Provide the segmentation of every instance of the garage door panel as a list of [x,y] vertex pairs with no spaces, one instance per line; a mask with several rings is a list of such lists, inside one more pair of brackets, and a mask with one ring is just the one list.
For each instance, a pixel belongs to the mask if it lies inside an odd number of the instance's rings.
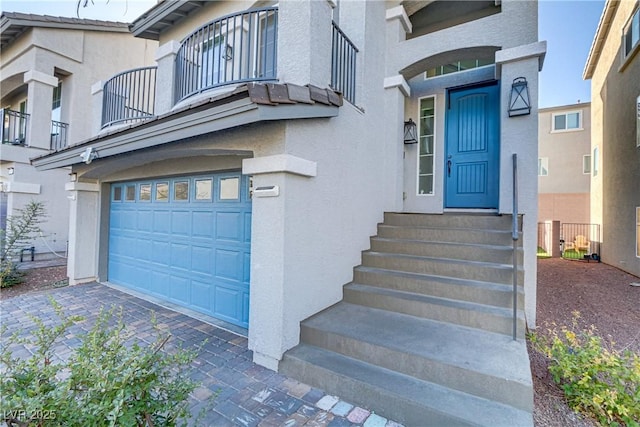
[[242,294],[238,289],[230,288],[223,286],[216,286],[214,298],[215,304],[214,310],[217,315],[227,318],[234,319],[240,318],[242,314],[241,310]]
[[221,249],[217,249],[215,256],[215,276],[217,277],[241,281],[242,277],[241,275],[242,269],[242,253],[238,251]]
[[192,280],[191,285],[191,290],[192,304],[197,307],[209,311],[211,310],[211,288],[210,283],[206,282],[201,282],[196,280]]
[[219,240],[242,241],[242,225],[240,212],[236,211],[234,212],[218,212],[216,216],[216,238]]
[[169,296],[176,301],[183,304],[189,304],[191,299],[190,294],[190,280],[185,277],[173,274],[172,273],[169,277],[170,282],[168,287],[169,291]]
[[186,210],[177,210],[173,209],[171,213],[172,222],[171,231],[172,235],[179,235],[187,237],[191,235],[191,212]]
[[[251,220],[251,201],[247,200],[249,179],[238,174],[226,173],[191,177],[165,178],[144,181],[145,187],[153,189],[151,197],[141,197],[137,192],[133,199],[117,200],[114,194],[127,194],[126,189],[134,186],[139,193],[142,182],[134,182],[111,184],[121,190],[111,192],[109,256],[109,281],[136,289],[244,327],[248,327]],[[220,181],[234,176],[243,186],[242,197],[234,199],[236,192],[228,192],[224,198],[219,197],[211,183]],[[156,187],[174,188],[177,181],[189,183],[189,193],[181,192],[177,201],[173,192],[157,197]],[[209,184],[204,190],[193,183]],[[213,188],[213,193],[205,191]]]
[[213,274],[213,250],[211,247],[193,246],[191,248],[191,254],[192,270],[196,272],[205,274],[209,275]]
[[188,244],[178,243],[171,243],[170,246],[171,255],[170,260],[171,267],[186,270],[191,270],[190,250],[190,246]]
[[196,237],[207,238],[211,239],[214,238],[214,231],[213,212],[201,212],[197,211],[193,213],[192,232],[192,236]]
[[153,211],[149,210],[140,210],[137,212],[138,220],[138,227],[137,232],[151,232],[153,229]]
[[250,243],[251,237],[251,214],[250,212],[246,212],[245,214],[244,212],[244,242],[246,243]]
[[153,216],[153,229],[154,233],[162,233],[169,234],[171,231],[171,213],[167,208],[166,210],[154,211]]
[[169,242],[154,240],[152,243],[152,261],[158,264],[163,265],[170,265],[170,247]]

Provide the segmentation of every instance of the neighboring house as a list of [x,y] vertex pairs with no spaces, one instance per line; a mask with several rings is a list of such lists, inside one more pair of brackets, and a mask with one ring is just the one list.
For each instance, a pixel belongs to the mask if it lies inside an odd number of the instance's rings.
[[[131,24],[134,36],[159,41],[156,85],[145,83],[138,70],[94,86],[94,104],[106,108],[94,112],[96,135],[80,144],[32,160],[38,170],[72,167],[69,275],[71,283],[98,280],[227,322],[225,327],[247,334],[254,361],[361,403],[409,425],[429,423],[532,424],[532,387],[524,335],[525,321],[535,327],[538,77],[547,46],[537,40],[537,2],[508,1],[453,2],[285,1],[276,2],[198,1],[162,1]],[[513,155],[517,154],[518,217],[513,218]],[[133,95],[145,92],[156,105],[152,115],[144,101]]]
[[539,144],[538,149],[538,222],[555,221],[563,223],[589,223],[590,209],[591,149],[590,102],[540,109],[538,127]]
[[[0,62],[1,84],[0,103],[2,122],[0,154],[0,180],[2,192],[2,225],[4,229],[6,217],[14,214],[32,200],[44,202],[48,216],[42,225],[43,235],[34,242],[35,259],[43,259],[66,254],[69,228],[69,195],[63,187],[69,179],[70,167],[38,172],[30,163],[31,158],[61,150],[91,136],[91,86],[96,80],[110,76],[124,68],[152,62],[157,42],[133,38],[125,23],[2,12],[0,19],[0,31],[2,56]],[[31,255],[25,252],[25,260]]]
[[593,159],[591,175],[591,222],[601,225],[601,260],[640,277],[640,56],[640,3],[636,1],[607,1],[605,5],[584,71],[584,79],[591,79],[592,113],[591,154]]

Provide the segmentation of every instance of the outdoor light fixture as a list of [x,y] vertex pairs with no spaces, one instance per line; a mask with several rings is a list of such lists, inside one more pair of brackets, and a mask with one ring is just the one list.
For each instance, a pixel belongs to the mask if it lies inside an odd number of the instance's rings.
[[226,45],[225,50],[223,55],[223,59],[227,60],[227,61],[232,59],[233,55],[233,48],[231,45],[227,44]]
[[511,93],[510,95],[509,108],[508,112],[510,117],[525,115],[530,115],[531,109],[528,85],[527,79],[523,77],[519,77],[513,80]]
[[417,135],[417,126],[415,122],[410,118],[409,120],[404,122],[404,144],[414,144],[418,142]]
[[69,173],[70,182],[76,182],[77,180],[77,173]]
[[8,175],[14,175],[15,171],[14,167],[10,167],[7,169]]

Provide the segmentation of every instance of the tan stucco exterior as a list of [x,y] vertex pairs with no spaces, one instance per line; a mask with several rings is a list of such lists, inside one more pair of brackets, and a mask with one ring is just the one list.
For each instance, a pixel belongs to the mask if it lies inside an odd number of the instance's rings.
[[[591,135],[591,115],[590,102],[570,105],[539,109],[538,127],[539,131],[538,157],[548,162],[547,175],[538,176],[539,205],[538,210],[538,222],[558,220],[564,223],[589,223],[590,213],[590,190],[591,174],[589,168],[585,174],[584,164],[585,156],[589,156],[587,160],[591,166],[592,162],[590,155],[591,147],[590,141]],[[579,127],[575,129],[563,130],[554,130],[554,116],[567,114],[578,113],[581,117]]]
[[592,105],[592,121],[591,152],[599,151],[598,173],[591,178],[591,221],[602,225],[602,261],[640,276],[640,259],[638,255],[636,209],[640,204],[640,149],[637,145],[637,100],[640,95],[640,43],[636,46],[625,59],[622,35],[632,16],[639,9],[639,2],[630,0],[615,2],[608,0],[605,6],[605,12],[599,26],[585,72],[585,79],[591,79]]
[[17,111],[21,102],[26,101],[28,117],[25,146],[6,144],[1,145],[0,176],[3,191],[7,193],[7,214],[11,216],[31,200],[44,202],[48,215],[43,226],[43,238],[39,238],[34,242],[36,258],[40,259],[66,255],[69,230],[69,195],[63,186],[69,179],[70,167],[38,172],[30,163],[30,159],[49,153],[51,142],[52,99],[54,87],[61,83],[62,87],[60,115],[58,121],[68,124],[67,145],[72,145],[91,136],[91,84],[98,80],[105,80],[119,71],[153,63],[157,42],[133,38],[124,25],[106,27],[103,31],[95,30],[94,26],[87,24],[92,30],[82,29],[82,25],[76,23],[74,28],[59,28],[64,24],[56,23],[58,28],[39,27],[38,17],[31,24],[25,25],[26,31],[3,49],[0,70],[2,77],[0,107]]

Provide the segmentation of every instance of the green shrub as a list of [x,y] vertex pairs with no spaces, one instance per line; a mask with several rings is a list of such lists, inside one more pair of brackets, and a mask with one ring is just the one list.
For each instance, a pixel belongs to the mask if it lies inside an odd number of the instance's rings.
[[16,214],[7,217],[6,230],[0,230],[0,288],[10,287],[23,282],[23,277],[25,275],[17,270],[13,258],[18,256],[23,248],[30,245],[41,231],[40,224],[46,219],[46,212],[44,203],[31,200],[24,208],[16,210]]
[[[0,344],[0,394],[3,398],[0,404],[0,412],[8,426],[172,426],[190,417],[188,398],[197,385],[188,375],[190,365],[196,356],[196,351],[179,348],[169,354],[162,350],[170,337],[156,329],[155,340],[151,345],[143,345],[134,340],[123,324],[121,311],[114,316],[114,309],[101,311],[94,326],[86,334],[78,336],[80,343],[66,361],[55,361],[55,354],[60,339],[69,335],[69,327],[82,320],[79,316],[66,316],[58,303],[50,300],[62,322],[57,326],[47,327],[43,321],[34,317],[36,328],[31,337],[22,338],[16,333]],[[13,356],[11,347],[20,344],[31,350],[32,356],[26,359]]]
[[534,348],[550,359],[549,370],[555,382],[559,384],[563,390],[570,406],[575,410],[594,417],[603,425],[636,427],[640,426],[640,356],[628,350],[620,351],[614,349],[610,343],[604,343],[593,325],[585,330],[578,327],[579,313],[574,311],[571,327],[558,327],[554,324],[548,329],[546,334],[536,333],[529,334],[529,338]]

